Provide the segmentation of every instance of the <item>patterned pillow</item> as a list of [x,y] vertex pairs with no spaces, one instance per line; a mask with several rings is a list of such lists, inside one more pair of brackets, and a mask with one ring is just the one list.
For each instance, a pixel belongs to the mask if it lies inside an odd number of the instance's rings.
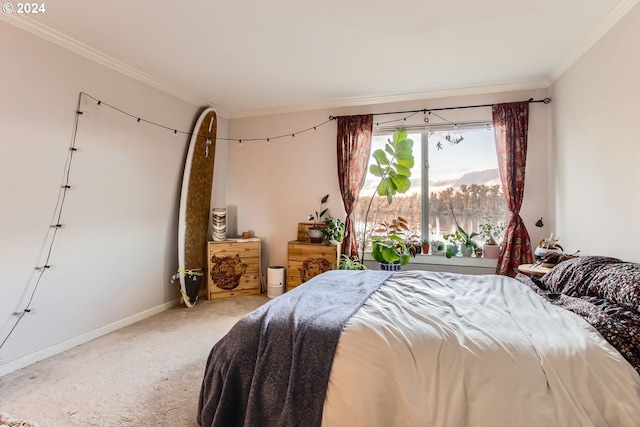
[[571,259],[562,262],[553,267],[551,271],[542,277],[541,281],[548,287],[551,292],[564,294],[578,297],[586,294],[586,290],[591,278],[598,270],[601,266],[614,263],[618,263],[623,262],[616,258],[597,256],[585,256]]
[[587,295],[603,298],[620,305],[630,310],[640,312],[640,264],[636,263],[625,262],[606,265],[601,266],[593,276],[590,282],[586,288]]

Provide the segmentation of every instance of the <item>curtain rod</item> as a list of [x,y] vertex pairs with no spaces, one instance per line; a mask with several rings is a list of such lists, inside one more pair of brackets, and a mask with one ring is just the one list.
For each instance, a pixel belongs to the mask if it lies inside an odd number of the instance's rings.
[[[435,111],[439,111],[459,109],[477,108],[484,107],[492,107],[496,104],[481,104],[479,105],[473,105],[453,107],[443,107],[427,109],[423,109],[402,111],[389,112],[377,113],[373,113],[374,116],[379,115],[404,114],[411,113],[425,112],[424,113]],[[551,98],[547,97],[546,98],[537,100],[531,98],[526,102],[531,103],[542,103],[547,104],[551,102]],[[329,116],[329,120],[335,120],[342,116]]]

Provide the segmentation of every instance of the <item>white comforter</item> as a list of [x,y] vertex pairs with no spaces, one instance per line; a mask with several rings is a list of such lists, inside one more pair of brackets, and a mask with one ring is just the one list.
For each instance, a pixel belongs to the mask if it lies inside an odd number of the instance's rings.
[[323,414],[323,427],[456,426],[471,427],[564,426],[640,426],[640,376],[597,331],[577,315],[549,304],[528,288],[515,280],[500,276],[473,276],[415,271],[398,272],[351,318],[340,339],[331,373]]

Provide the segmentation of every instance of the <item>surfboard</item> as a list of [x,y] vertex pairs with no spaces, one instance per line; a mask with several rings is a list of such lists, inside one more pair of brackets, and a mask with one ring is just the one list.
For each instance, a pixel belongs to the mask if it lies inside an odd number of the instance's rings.
[[206,273],[206,247],[215,154],[215,148],[217,125],[217,116],[214,108],[207,108],[200,115],[194,127],[187,153],[181,191],[178,224],[178,270],[171,280],[179,280],[182,300],[188,308],[196,304],[200,290],[201,283]]

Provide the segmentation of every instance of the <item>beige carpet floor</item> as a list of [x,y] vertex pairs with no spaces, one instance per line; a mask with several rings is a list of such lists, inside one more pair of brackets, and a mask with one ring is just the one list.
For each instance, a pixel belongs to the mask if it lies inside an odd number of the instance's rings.
[[0,413],[8,414],[12,417],[30,421],[42,427],[53,426],[197,426],[196,413],[200,387],[207,357],[212,346],[244,315],[267,301],[267,297],[255,295],[214,301],[201,300],[192,308],[179,306],[7,375],[0,377]]

